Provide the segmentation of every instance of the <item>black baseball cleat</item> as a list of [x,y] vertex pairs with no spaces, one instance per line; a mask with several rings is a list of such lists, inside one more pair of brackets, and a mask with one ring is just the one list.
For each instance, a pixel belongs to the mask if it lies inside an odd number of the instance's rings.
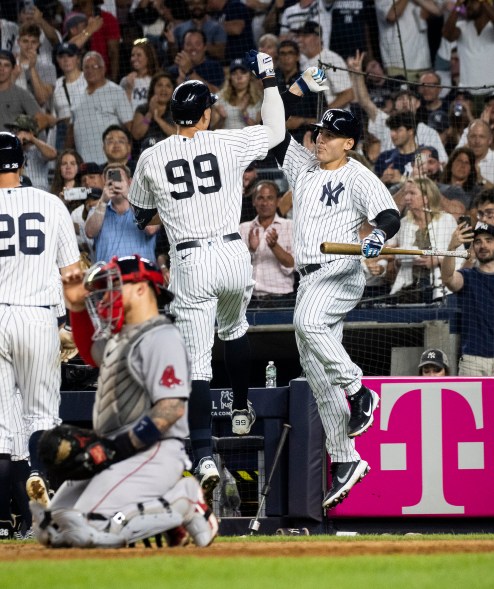
[[373,424],[374,418],[373,414],[379,403],[379,396],[373,391],[362,385],[361,390],[351,396],[347,396],[350,406],[350,417],[347,429],[347,433],[348,437],[353,438],[362,434]]
[[354,462],[334,463],[331,464],[332,485],[325,497],[322,504],[323,508],[330,509],[334,507],[345,499],[354,485],[362,480],[370,470],[368,463],[362,459]]

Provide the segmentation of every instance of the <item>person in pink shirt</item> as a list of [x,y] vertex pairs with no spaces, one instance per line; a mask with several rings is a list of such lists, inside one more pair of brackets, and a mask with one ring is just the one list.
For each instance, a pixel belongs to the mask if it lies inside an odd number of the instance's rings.
[[292,254],[292,221],[281,217],[276,213],[279,199],[279,189],[275,182],[267,180],[261,180],[257,185],[254,192],[253,203],[258,215],[254,219],[240,224],[240,233],[251,253],[254,277],[256,283],[253,292],[253,299],[267,300],[291,294],[294,290],[294,260]]

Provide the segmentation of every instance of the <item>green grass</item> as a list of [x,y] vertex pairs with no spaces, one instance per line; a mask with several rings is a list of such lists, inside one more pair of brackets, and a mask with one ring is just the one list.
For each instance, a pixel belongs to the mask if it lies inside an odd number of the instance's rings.
[[[18,560],[14,562],[0,562],[0,589],[152,589],[156,588],[177,589],[276,589],[354,589],[492,589],[494,585],[494,553],[476,554],[449,554],[424,556],[412,555],[363,556],[331,557],[331,544],[338,543],[352,544],[359,540],[406,542],[409,537],[397,536],[365,536],[353,537],[315,536],[303,538],[266,537],[240,539],[255,543],[257,539],[269,542],[302,542],[327,541],[327,557],[283,558],[270,558],[271,550],[266,552],[266,557],[218,557],[201,552],[201,558],[195,557],[196,552],[184,550],[183,555],[176,551],[172,553],[162,550],[142,558],[121,556],[109,559],[51,560]],[[487,535],[426,535],[412,537],[414,541],[443,539],[447,545],[448,540],[471,540],[494,539]],[[224,544],[238,542],[240,538],[219,538],[216,542]]]

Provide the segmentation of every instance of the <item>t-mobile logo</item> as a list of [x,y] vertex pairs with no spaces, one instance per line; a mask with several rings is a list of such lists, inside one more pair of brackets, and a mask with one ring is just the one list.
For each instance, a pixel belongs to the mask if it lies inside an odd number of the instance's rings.
[[[438,380],[412,385],[408,383],[382,383],[381,395],[380,430],[385,431],[391,430],[392,415],[393,411],[406,395],[415,391],[420,390],[420,423],[416,425],[421,428],[419,461],[413,455],[413,462],[420,465],[420,472],[413,473],[422,480],[421,497],[416,504],[401,507],[403,515],[436,514],[465,514],[465,505],[455,505],[446,498],[451,495],[452,489],[446,486],[453,484],[444,477],[447,461],[456,466],[458,470],[484,469],[484,442],[469,440],[465,431],[455,431],[455,441],[447,452],[443,446],[443,420],[445,395],[452,391],[460,396],[465,416],[472,420],[477,431],[484,428],[483,415],[482,382],[446,382]],[[395,443],[381,443],[381,471],[403,471],[410,470],[407,461],[418,448],[412,449],[407,447],[407,443],[393,442]]]

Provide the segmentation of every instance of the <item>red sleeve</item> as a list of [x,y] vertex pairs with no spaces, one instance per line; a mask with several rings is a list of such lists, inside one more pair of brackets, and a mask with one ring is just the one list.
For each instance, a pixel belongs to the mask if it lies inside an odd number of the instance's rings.
[[120,32],[119,21],[112,14],[105,11],[101,11],[101,15],[104,23],[102,28],[104,31],[104,35],[106,39],[120,40],[121,36],[121,30]]
[[94,327],[87,310],[85,310],[78,312],[70,311],[70,321],[72,329],[74,341],[79,351],[79,353],[86,363],[97,368],[97,365],[94,361],[91,354],[91,349],[93,342],[92,337],[94,333]]

